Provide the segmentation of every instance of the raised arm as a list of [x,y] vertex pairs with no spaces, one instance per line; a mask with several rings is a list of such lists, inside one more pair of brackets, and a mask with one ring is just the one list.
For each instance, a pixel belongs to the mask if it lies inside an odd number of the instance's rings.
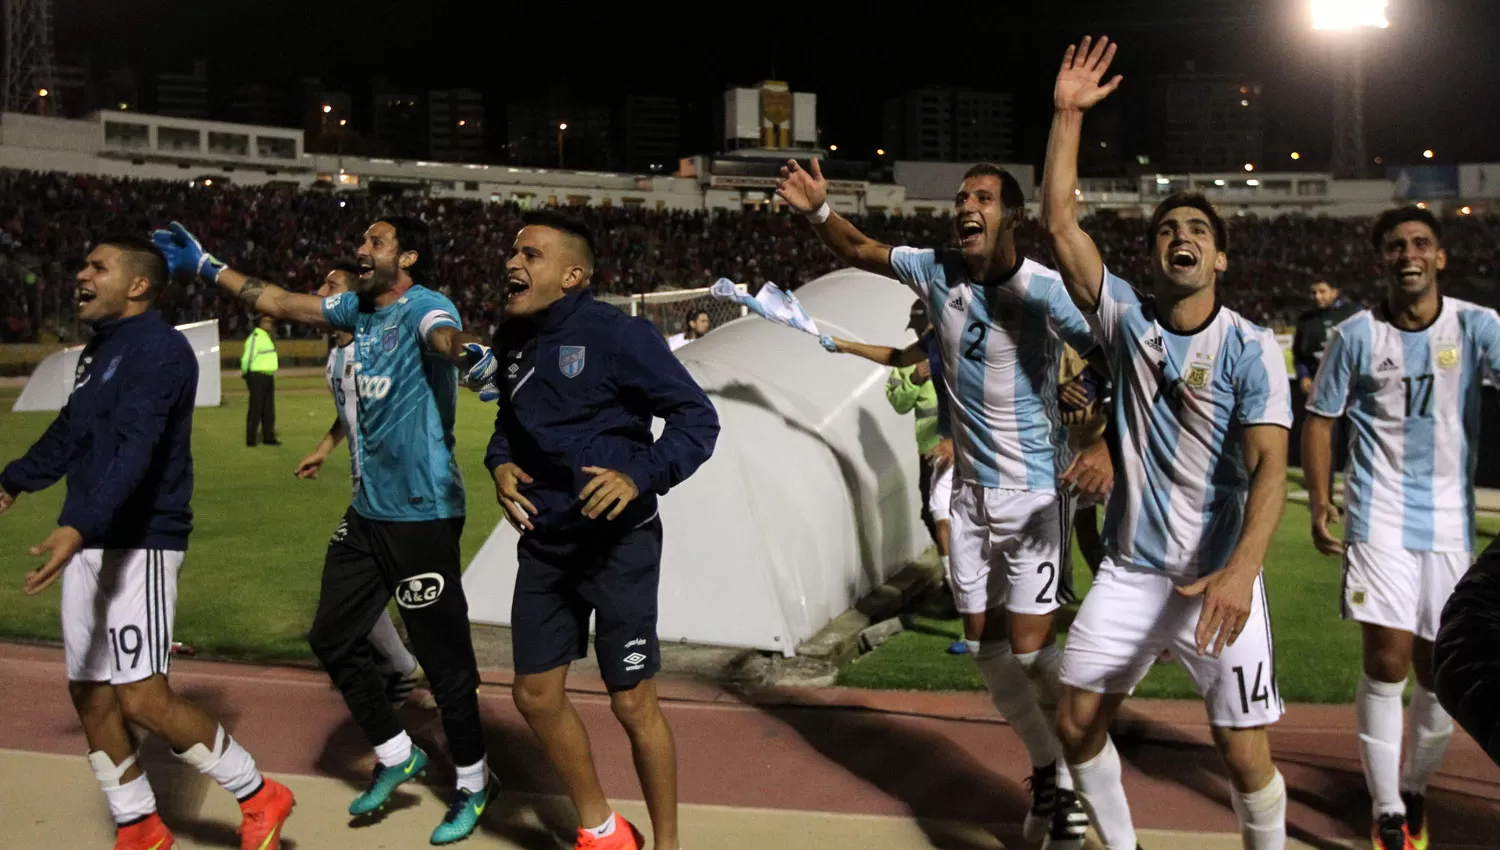
[[795,160],[789,160],[777,182],[777,195],[806,217],[822,242],[846,265],[888,277],[896,277],[891,265],[891,247],[868,237],[826,205],[827,182],[822,175],[818,159],[811,159],[811,173],[803,170]]
[[242,273],[231,268],[203,249],[197,239],[179,223],[174,221],[168,229],[153,231],[152,241],[165,255],[171,273],[187,270],[220,287],[257,312],[284,320],[323,328],[330,327],[323,310],[324,299],[314,295],[291,292],[283,287]]
[[1083,309],[1092,310],[1098,305],[1104,272],[1103,262],[1096,245],[1079,224],[1076,207],[1077,169],[1083,113],[1116,89],[1123,78],[1117,75],[1106,84],[1099,83],[1114,57],[1116,47],[1103,37],[1091,47],[1091,38],[1086,36],[1078,46],[1070,46],[1066,52],[1054,91],[1055,108],[1044,167],[1042,217],[1057,267],[1075,303]]
[[879,365],[898,368],[915,365],[927,359],[927,354],[920,341],[913,343],[902,350],[886,346],[877,346],[830,337],[836,353],[851,354],[871,361]]

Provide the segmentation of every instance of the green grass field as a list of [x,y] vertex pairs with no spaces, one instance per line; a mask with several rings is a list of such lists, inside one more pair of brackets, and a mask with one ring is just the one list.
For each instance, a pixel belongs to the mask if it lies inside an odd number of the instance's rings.
[[[225,380],[224,407],[198,409],[194,429],[195,491],[195,528],[180,584],[176,638],[204,652],[240,659],[310,661],[305,635],[315,609],[323,554],[329,537],[350,500],[348,452],[340,446],[315,481],[298,481],[291,473],[298,460],[314,447],[334,418],[333,404],[320,378],[284,378],[278,381],[277,425],[282,447],[244,447],[245,394],[242,382]],[[53,529],[66,489],[60,483],[47,492],[22,496],[0,521],[0,637],[59,639],[57,586],[35,598],[21,594],[22,576],[40,562],[26,551]],[[501,518],[482,458],[493,427],[493,406],[483,406],[472,393],[461,395],[456,429],[457,449],[471,501],[462,544],[466,564]],[[54,413],[10,413],[17,390],[0,392],[0,463],[23,453],[52,420]]]
[[[315,481],[297,481],[291,473],[296,461],[314,446],[332,420],[333,409],[320,378],[284,378],[278,382],[277,413],[282,446],[248,449],[242,445],[246,397],[238,381],[226,381],[224,407],[197,410],[194,435],[196,527],[179,591],[177,638],[208,654],[250,660],[311,661],[304,636],[315,608],[323,552],[328,538],[349,501],[348,456],[340,447]],[[1280,685],[1287,701],[1344,702],[1351,701],[1359,669],[1357,629],[1338,620],[1339,563],[1316,553],[1309,540],[1306,508],[1290,503],[1267,562],[1267,583],[1274,617]],[[982,685],[970,659],[944,651],[960,632],[957,621],[933,616],[935,609],[912,616],[907,630],[840,672],[840,684],[875,688],[979,690]],[[61,483],[48,492],[23,496],[0,520],[0,637],[54,640],[59,637],[57,587],[34,599],[21,594],[22,575],[38,563],[26,550],[52,530],[65,492]],[[470,394],[460,396],[456,441],[470,499],[462,550],[466,564],[501,518],[481,458],[493,425],[492,411]],[[9,413],[16,390],[0,390],[0,463],[25,451],[52,419],[52,413]],[[1140,696],[1191,697],[1191,688],[1179,665],[1158,665],[1137,691]],[[1079,591],[1086,589],[1088,576],[1079,558]],[[1481,529],[1494,534],[1497,523],[1481,523]]]

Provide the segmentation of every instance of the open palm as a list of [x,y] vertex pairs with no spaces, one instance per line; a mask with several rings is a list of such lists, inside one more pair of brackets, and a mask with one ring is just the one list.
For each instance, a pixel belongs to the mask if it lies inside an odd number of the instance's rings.
[[780,170],[780,177],[776,183],[776,193],[787,203],[801,213],[811,213],[819,209],[826,200],[827,192],[827,183],[822,174],[818,159],[813,157],[810,164],[811,173],[803,170],[795,160],[790,160],[787,165]]
[[1097,43],[1092,43],[1091,37],[1085,36],[1079,45],[1068,47],[1056,82],[1054,96],[1055,108],[1061,110],[1072,109],[1087,110],[1114,91],[1123,79],[1118,74],[1106,83],[1100,84],[1115,55],[1117,45],[1110,42],[1107,37],[1101,37]]

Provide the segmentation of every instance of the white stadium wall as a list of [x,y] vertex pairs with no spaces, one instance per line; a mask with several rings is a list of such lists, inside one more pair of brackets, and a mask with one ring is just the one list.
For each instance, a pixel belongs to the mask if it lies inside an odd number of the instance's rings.
[[[884,396],[889,370],[854,356],[827,354],[812,336],[751,316],[727,324],[676,352],[718,408],[722,429],[714,456],[689,480],[660,500],[664,532],[659,619],[661,640],[756,648],[792,655],[798,645],[922,552],[931,543],[919,515],[918,464],[912,416],[896,414]],[[898,282],[853,269],[829,274],[797,290],[797,296],[825,334],[901,347],[914,339],[904,327],[914,295]],[[516,569],[516,533],[502,521],[479,551],[463,578],[472,621],[508,626]]]
[[[84,346],[74,346],[53,353],[36,366],[13,405],[12,411],[58,411],[63,407],[72,391],[79,358]],[[220,338],[217,319],[178,326],[194,349],[199,366],[199,375],[195,407],[215,407],[221,404]]]

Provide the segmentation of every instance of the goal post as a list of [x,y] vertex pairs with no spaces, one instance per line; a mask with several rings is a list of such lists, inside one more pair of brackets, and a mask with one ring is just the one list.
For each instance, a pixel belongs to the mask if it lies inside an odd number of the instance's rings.
[[[598,299],[615,306],[632,316],[647,318],[665,337],[683,331],[686,318],[700,310],[707,311],[714,328],[747,314],[748,310],[740,304],[713,296],[709,287],[625,295],[599,295]],[[743,284],[736,284],[737,291],[748,292],[748,287]]]

